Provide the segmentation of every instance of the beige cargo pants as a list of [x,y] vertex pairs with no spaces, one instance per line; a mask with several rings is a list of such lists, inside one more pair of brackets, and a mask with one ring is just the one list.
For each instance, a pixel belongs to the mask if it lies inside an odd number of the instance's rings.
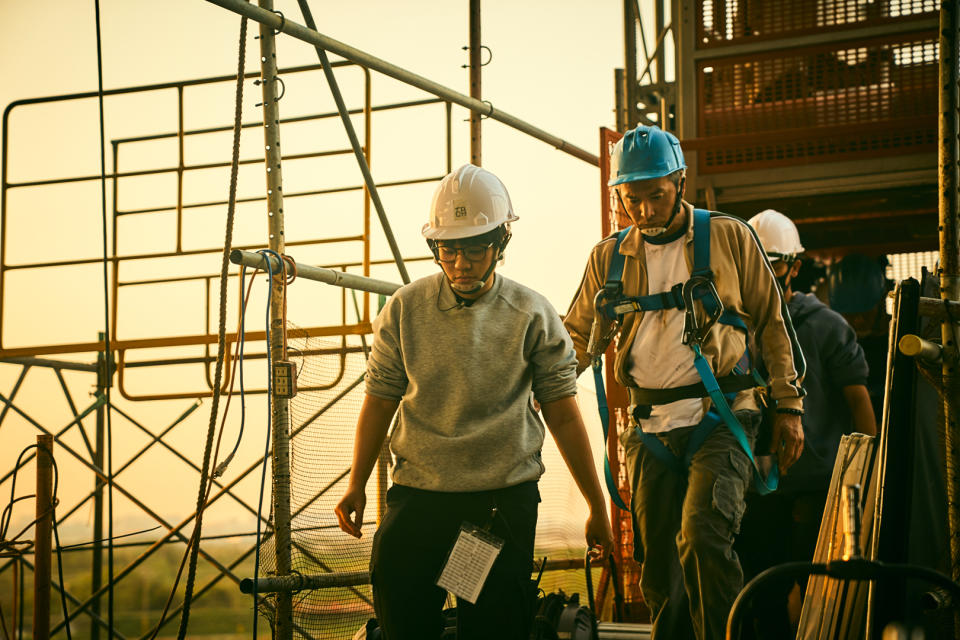
[[[716,640],[724,638],[726,619],[733,602],[743,585],[743,575],[737,556],[732,547],[745,507],[744,497],[752,477],[752,464],[725,424],[719,424],[694,454],[686,476],[680,475],[646,449],[632,427],[621,435],[632,492],[631,508],[633,516],[635,557],[642,567],[640,590],[651,612],[654,640]],[[694,427],[683,427],[657,436],[681,460]],[[760,415],[751,410],[736,413],[751,443],[755,440]]]

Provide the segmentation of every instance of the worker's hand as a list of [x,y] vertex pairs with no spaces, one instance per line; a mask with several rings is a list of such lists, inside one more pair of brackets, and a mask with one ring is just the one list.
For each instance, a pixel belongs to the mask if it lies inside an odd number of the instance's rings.
[[363,515],[366,502],[365,491],[361,488],[354,489],[350,488],[343,496],[335,508],[335,512],[340,529],[356,538],[360,538],[362,534]]
[[592,560],[599,560],[604,561],[612,551],[614,546],[612,529],[605,509],[598,512],[592,511],[586,522],[585,533],[588,548],[588,552]]
[[776,454],[778,458],[779,471],[783,475],[798,460],[803,450],[804,438],[800,416],[791,414],[777,413],[773,425],[771,441],[771,453]]

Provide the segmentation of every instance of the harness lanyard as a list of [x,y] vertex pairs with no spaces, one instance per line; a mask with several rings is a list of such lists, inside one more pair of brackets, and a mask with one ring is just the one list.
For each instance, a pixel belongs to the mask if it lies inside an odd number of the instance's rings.
[[746,454],[754,469],[755,481],[755,487],[761,495],[769,494],[777,489],[779,482],[779,469],[775,459],[773,465],[766,479],[762,475],[753,454],[752,449],[741,424],[732,411],[725,397],[720,390],[719,384],[709,364],[702,354],[699,343],[690,343],[695,355],[694,364],[704,383],[716,410]]
[[[701,350],[700,344],[709,329],[709,324],[705,329],[697,326],[695,311],[692,304],[686,304],[685,338],[694,353],[694,365],[713,403],[714,407],[752,464],[754,471],[756,489],[762,496],[777,489],[779,482],[779,469],[775,459],[768,477],[764,478],[755,460],[752,449],[741,424],[732,411],[727,399],[721,391],[716,377]],[[694,210],[694,271],[688,284],[695,283],[697,278],[707,278],[714,295],[712,302],[719,308],[710,309],[708,303],[709,297],[704,299],[705,310],[715,321],[718,317],[723,321],[722,305],[712,282],[712,273],[710,269],[710,219],[709,212],[699,209]],[[685,284],[684,291],[684,300],[692,302],[694,291],[687,292]],[[738,317],[740,326],[746,327]]]

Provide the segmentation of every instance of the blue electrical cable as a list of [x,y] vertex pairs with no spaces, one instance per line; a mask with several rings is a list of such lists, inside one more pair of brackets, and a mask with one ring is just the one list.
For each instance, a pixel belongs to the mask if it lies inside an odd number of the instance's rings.
[[285,264],[277,252],[269,249],[264,249],[257,252],[264,256],[268,274],[268,294],[266,312],[266,344],[268,373],[267,380],[267,421],[266,440],[261,475],[261,482],[257,514],[256,543],[254,575],[252,593],[254,605],[253,640],[257,639],[257,581],[259,573],[260,555],[260,526],[262,515],[263,496],[265,487],[266,465],[269,454],[272,426],[272,380],[270,326],[270,310],[272,302],[273,268],[269,259],[270,255],[276,257],[280,266],[281,276],[285,278]]

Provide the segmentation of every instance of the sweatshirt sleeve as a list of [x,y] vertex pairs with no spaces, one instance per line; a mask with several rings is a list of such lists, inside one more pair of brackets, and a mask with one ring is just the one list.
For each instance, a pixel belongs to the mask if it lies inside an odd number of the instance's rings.
[[533,371],[532,388],[536,400],[542,404],[576,395],[577,365],[573,344],[558,315],[551,305],[544,299],[543,304],[546,308],[541,312],[534,315],[529,334],[530,356]]
[[400,335],[400,322],[402,314],[402,303],[395,297],[389,300],[373,323],[374,334],[365,377],[367,394],[388,400],[400,400],[406,391],[408,384],[408,380],[403,362]]

